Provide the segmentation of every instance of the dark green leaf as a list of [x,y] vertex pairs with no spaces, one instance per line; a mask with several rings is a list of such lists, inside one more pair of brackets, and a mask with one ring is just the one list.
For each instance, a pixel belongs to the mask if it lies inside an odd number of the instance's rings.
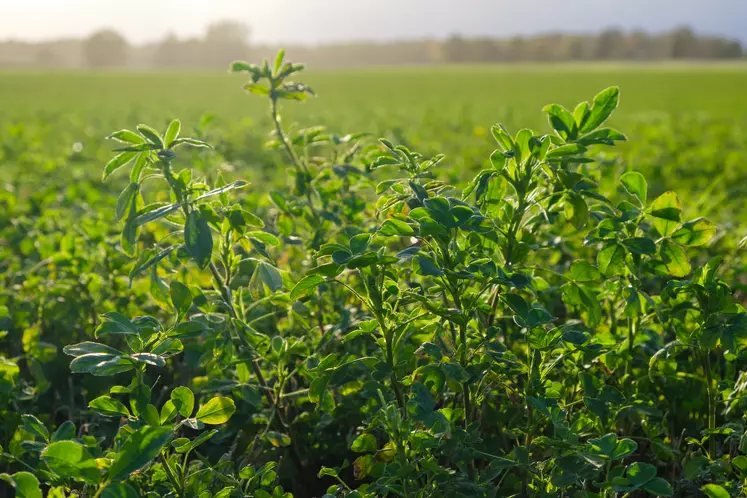
[[213,244],[212,234],[207,222],[199,210],[193,210],[188,216],[186,221],[184,234],[185,238],[185,247],[201,269],[205,269],[209,264],[211,259]]

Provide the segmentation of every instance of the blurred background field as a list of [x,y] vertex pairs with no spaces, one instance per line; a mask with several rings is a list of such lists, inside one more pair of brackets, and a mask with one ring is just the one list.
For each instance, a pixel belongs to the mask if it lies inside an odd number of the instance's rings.
[[[622,146],[622,156],[606,166],[610,185],[626,169],[637,169],[648,175],[654,193],[676,188],[691,201],[688,206],[729,224],[740,224],[747,210],[737,199],[747,192],[747,168],[743,165],[747,144],[747,64],[740,61],[697,63],[663,61],[644,63],[477,64],[308,70],[306,79],[318,96],[302,104],[285,105],[286,124],[296,129],[320,124],[337,134],[369,132],[371,141],[383,136],[429,154],[446,153],[445,174],[462,185],[484,166],[495,145],[488,128],[499,121],[511,129],[530,126],[536,130],[549,131],[540,108],[549,101],[569,105],[588,98],[605,86],[620,85],[622,103],[611,124],[625,132],[630,141]],[[119,184],[102,185],[99,172],[114,145],[103,138],[113,130],[145,122],[165,126],[172,117],[181,118],[185,128],[215,144],[218,152],[209,154],[213,163],[222,163],[256,182],[283,182],[285,177],[277,172],[279,156],[264,147],[272,129],[264,101],[247,97],[241,89],[243,79],[216,68],[149,72],[65,70],[48,71],[11,69],[0,72],[0,160],[8,182],[19,194],[64,185],[71,176],[88,183],[92,190],[115,191]]]

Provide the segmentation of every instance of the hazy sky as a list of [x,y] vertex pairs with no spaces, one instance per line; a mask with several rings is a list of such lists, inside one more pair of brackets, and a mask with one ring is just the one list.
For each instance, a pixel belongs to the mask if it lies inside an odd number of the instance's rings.
[[723,35],[747,41],[747,0],[368,0],[128,0],[124,2],[109,0],[0,0],[0,39],[14,38],[36,40],[70,36],[84,36],[103,26],[116,28],[133,42],[154,41],[171,31],[181,37],[201,34],[206,24],[219,19],[242,20],[252,27],[252,40],[258,42],[324,42],[354,39],[379,40],[447,36],[451,34],[503,36],[553,31],[593,32],[610,25],[659,31],[686,24],[702,33]]

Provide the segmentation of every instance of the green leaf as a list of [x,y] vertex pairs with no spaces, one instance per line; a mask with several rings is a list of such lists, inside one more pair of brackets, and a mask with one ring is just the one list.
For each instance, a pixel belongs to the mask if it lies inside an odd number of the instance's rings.
[[278,291],[283,285],[282,276],[278,270],[274,266],[262,261],[257,266],[256,272],[263,283],[274,292]]
[[122,356],[117,356],[109,354],[100,354],[88,354],[77,357],[70,363],[70,368],[72,373],[89,373],[96,376],[109,376],[128,371],[134,369],[134,363],[130,360]]
[[626,476],[636,489],[641,487],[656,477],[656,469],[652,464],[637,462],[628,466],[626,472]]
[[252,72],[252,66],[246,62],[242,61],[235,61],[230,64],[229,71],[237,73],[240,72]]
[[382,225],[379,231],[380,234],[386,236],[411,236],[415,234],[415,232],[413,228],[403,221],[396,219],[386,219]]
[[203,141],[197,139],[191,138],[182,137],[177,139],[171,144],[171,149],[176,148],[176,146],[184,144],[192,147],[203,148],[207,148],[212,149],[213,147],[209,144]]
[[135,183],[130,183],[121,193],[118,198],[115,212],[116,220],[119,221],[128,217],[131,211],[136,205],[136,198],[139,192],[139,184]]
[[665,480],[657,477],[647,482],[643,487],[645,491],[654,496],[669,497],[673,496],[673,491],[669,483]]
[[160,149],[163,148],[163,142],[160,136],[156,130],[151,127],[147,125],[142,124],[137,126],[137,131],[146,138],[149,142],[155,146]]
[[126,129],[122,129],[111,134],[106,138],[116,140],[122,143],[131,144],[136,145],[146,143],[143,137],[132,131]]
[[192,304],[192,297],[191,292],[188,287],[175,280],[171,282],[170,293],[171,301],[178,313],[177,322],[181,320],[188,312]]
[[111,483],[105,487],[101,495],[101,498],[139,498],[138,492],[128,485],[121,483]]
[[647,255],[652,254],[656,252],[656,246],[654,242],[650,239],[642,237],[634,237],[622,241],[623,245],[632,253],[637,254]]
[[364,233],[355,236],[351,238],[349,244],[350,250],[352,254],[363,254],[366,250],[368,246],[371,237],[370,234]]
[[660,196],[652,203],[650,215],[653,219],[653,224],[657,231],[663,236],[667,236],[671,234],[680,223],[680,219],[682,207],[676,193],[669,191]]
[[676,277],[686,277],[691,271],[691,266],[684,248],[668,239],[664,239],[661,244],[659,254],[664,265],[669,275]]
[[180,245],[171,245],[155,255],[153,251],[146,251],[141,254],[137,262],[130,271],[129,276],[130,281],[141,273],[158,264],[162,260],[169,256],[174,250],[183,247]]
[[426,256],[418,254],[413,259],[413,268],[415,272],[421,275],[426,276],[436,276],[434,277],[442,276],[444,273],[436,264],[432,259]]
[[721,486],[716,484],[707,484],[701,487],[701,491],[709,498],[730,498],[731,494],[727,490]]
[[573,262],[570,267],[565,276],[576,282],[586,282],[595,281],[601,278],[601,275],[598,269],[587,262],[582,260],[578,260]]
[[280,49],[277,54],[276,57],[274,64],[274,68],[273,72],[276,76],[279,73],[282,67],[283,62],[285,55],[285,51],[284,49]]
[[249,183],[243,180],[239,180],[212,190],[201,195],[195,199],[195,202],[199,201],[237,189],[243,188],[249,185]]
[[740,455],[734,458],[733,458],[731,462],[733,467],[737,469],[743,477],[747,474],[747,456]]
[[528,304],[520,295],[512,293],[508,293],[501,296],[502,300],[509,306],[514,313],[523,319],[527,318],[530,309]]
[[566,199],[564,207],[564,212],[567,220],[572,223],[575,228],[581,230],[585,225],[589,218],[589,214],[588,207],[584,199],[579,194],[571,193]]
[[110,160],[105,167],[103,175],[103,180],[105,180],[113,173],[133,160],[137,154],[136,152],[122,152]]
[[207,222],[199,210],[192,210],[189,214],[186,220],[184,233],[185,239],[185,247],[201,269],[204,269],[210,264],[213,246],[213,240],[211,231]]
[[137,240],[138,226],[135,222],[137,218],[129,218],[123,228],[121,235],[121,246],[124,253],[131,257],[135,255],[136,251],[135,247]]
[[357,437],[355,441],[352,444],[350,449],[354,452],[358,453],[371,452],[375,452],[377,449],[377,440],[372,434],[364,433]]
[[634,171],[630,171],[625,173],[621,176],[620,181],[623,186],[628,193],[636,197],[640,202],[641,206],[645,206],[647,201],[647,181],[643,175]]
[[49,431],[34,415],[26,414],[21,416],[23,427],[25,431],[40,437],[45,441],[49,442]]
[[558,104],[551,104],[544,107],[543,111],[547,113],[550,124],[560,137],[566,140],[569,139],[575,139],[578,131],[578,128],[572,114],[562,106]]
[[587,146],[598,144],[604,144],[611,145],[616,141],[626,141],[627,137],[618,131],[611,128],[599,128],[576,139],[576,143]]
[[699,246],[707,244],[716,233],[717,230],[715,225],[705,218],[698,218],[684,224],[670,236],[672,240],[684,246]]
[[630,439],[623,439],[618,441],[613,451],[609,454],[610,460],[617,460],[625,458],[633,453],[637,450],[638,446],[636,442]]
[[103,395],[89,402],[88,407],[101,414],[108,417],[120,416],[129,417],[130,413],[123,403],[109,396]]
[[177,139],[181,130],[181,123],[178,119],[174,119],[169,125],[164,136],[164,143],[167,148],[171,148],[172,143]]
[[95,353],[102,354],[106,354],[114,356],[124,354],[119,351],[106,345],[92,342],[84,342],[79,344],[64,346],[63,351],[66,355],[77,357],[82,355]]
[[563,145],[552,149],[548,151],[546,155],[546,159],[555,159],[578,154],[585,152],[587,150],[584,146],[574,143],[570,143],[572,144]]
[[191,417],[194,407],[195,400],[193,392],[188,387],[180,386],[171,391],[170,398],[177,410],[183,417],[187,418]]
[[168,441],[172,434],[170,427],[158,427],[146,426],[139,429],[129,436],[116,454],[109,470],[109,480],[114,481],[120,481],[125,479],[132,473],[146,466],[157,456],[161,449]]
[[291,291],[290,296],[290,300],[297,300],[301,297],[310,293],[323,282],[324,282],[324,278],[318,275],[310,275],[305,277],[296,284]]
[[52,440],[53,442],[65,440],[69,440],[74,438],[76,434],[76,430],[74,422],[69,421],[65,421],[60,425],[52,435]]
[[620,244],[616,242],[610,242],[597,254],[597,265],[602,274],[608,276],[618,274],[623,270],[625,263],[625,248]]
[[273,246],[277,246],[280,244],[280,240],[272,234],[266,232],[260,231],[252,231],[245,234],[248,238],[257,240],[266,245]]
[[11,484],[15,490],[15,494],[16,498],[43,498],[38,479],[34,475],[29,472],[22,471],[16,473],[11,476],[7,474],[0,474],[0,478],[2,478]]
[[274,431],[269,431],[264,435],[264,439],[270,443],[273,446],[277,448],[290,446],[291,442],[291,438],[286,434]]
[[119,335],[135,335],[139,334],[139,330],[137,328],[128,318],[121,314],[116,312],[109,312],[102,316],[103,320],[94,333],[95,337],[112,334]]
[[200,407],[195,417],[198,420],[209,425],[217,425],[222,424],[228,421],[235,411],[235,406],[234,401],[230,398],[218,396],[213,398],[204,405]]
[[609,87],[596,95],[587,118],[579,131],[584,134],[591,132],[597,128],[606,121],[618,105],[619,99],[619,87]]
[[94,484],[98,482],[99,478],[99,471],[95,460],[84,446],[74,441],[61,441],[50,444],[41,454],[41,458],[54,473],[66,479],[73,479]]
[[573,114],[574,120],[579,128],[580,129],[588,118],[589,114],[589,103],[585,101],[578,104],[575,108]]

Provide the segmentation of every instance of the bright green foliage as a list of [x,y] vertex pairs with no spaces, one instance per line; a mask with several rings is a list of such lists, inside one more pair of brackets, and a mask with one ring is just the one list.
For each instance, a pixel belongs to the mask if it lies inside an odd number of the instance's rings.
[[702,204],[689,195],[680,197],[640,171],[615,170],[626,135],[612,128],[621,91],[613,86],[571,109],[555,103],[544,107],[550,133],[497,124],[481,135],[495,150],[478,157],[465,152],[473,171],[441,154],[417,152],[408,139],[395,133],[376,141],[363,134],[336,134],[323,127],[285,126],[280,106],[310,99],[315,93],[298,79],[304,66],[287,61],[282,50],[271,64],[232,63],[231,70],[246,78],[245,92],[267,101],[272,132],[266,152],[251,144],[278,167],[253,185],[234,177],[230,143],[208,139],[207,120],[193,129],[177,120],[120,130],[110,135],[117,148],[103,164],[109,201],[100,217],[67,206],[57,214],[49,204],[5,194],[0,239],[10,241],[8,291],[0,295],[0,326],[18,337],[0,356],[0,442],[7,473],[0,477],[21,496],[175,497],[498,497],[730,496],[745,492],[747,431],[743,421],[747,319],[735,236],[697,214]]

